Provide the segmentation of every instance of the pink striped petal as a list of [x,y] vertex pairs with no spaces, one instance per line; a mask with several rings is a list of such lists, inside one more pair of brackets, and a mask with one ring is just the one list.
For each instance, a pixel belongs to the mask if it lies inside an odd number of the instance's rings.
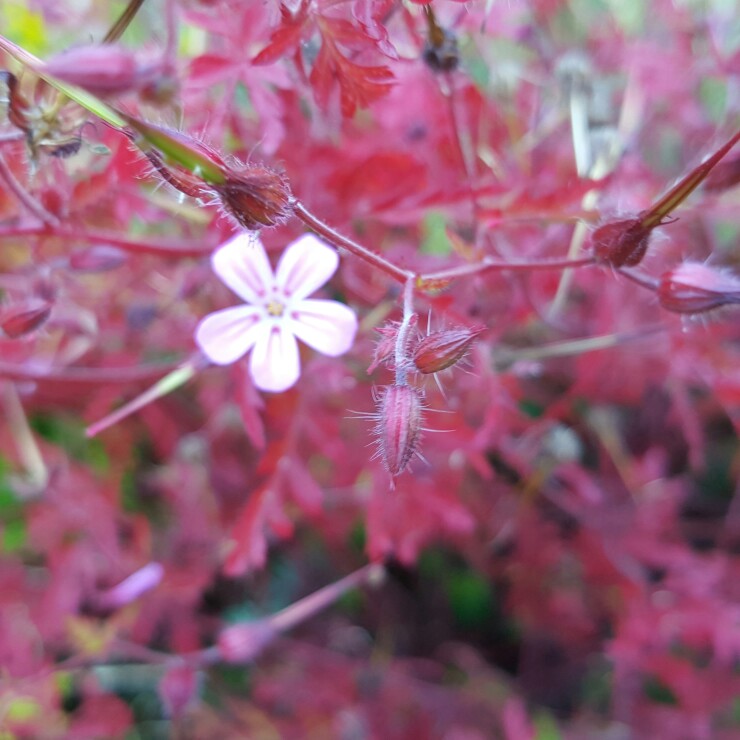
[[290,330],[282,323],[274,323],[264,322],[259,325],[259,335],[250,358],[250,369],[255,385],[262,390],[274,392],[278,392],[286,390],[296,383],[300,374],[300,363],[297,342]]
[[296,337],[318,352],[330,356],[337,356],[346,352],[352,345],[357,329],[357,319],[355,313],[347,306],[336,301],[322,300],[302,300],[292,309],[290,315],[290,329]]
[[254,304],[262,302],[265,295],[273,290],[274,276],[264,247],[256,235],[241,232],[218,248],[212,255],[212,268],[221,281],[246,302]]
[[195,339],[202,352],[212,362],[219,365],[227,365],[233,363],[248,352],[258,339],[261,326],[264,319],[261,310],[251,306],[239,306],[215,312],[205,317],[196,328]]
[[337,252],[312,234],[306,234],[288,246],[279,261],[276,272],[276,282],[288,297],[299,299],[307,297],[327,282],[337,269],[339,260]]

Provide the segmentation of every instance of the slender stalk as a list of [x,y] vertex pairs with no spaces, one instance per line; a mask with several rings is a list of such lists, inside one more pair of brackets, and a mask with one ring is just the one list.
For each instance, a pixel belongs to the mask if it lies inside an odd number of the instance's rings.
[[441,282],[450,281],[457,278],[478,275],[493,271],[505,271],[560,270],[595,265],[592,256],[579,259],[567,259],[547,261],[532,261],[510,262],[500,261],[484,258],[481,262],[419,275],[417,279],[417,286],[421,289],[432,287]]
[[10,190],[26,209],[40,220],[48,227],[53,227],[58,226],[60,222],[54,215],[50,213],[34,198],[30,195],[16,178],[4,158],[0,154],[0,176],[5,182]]
[[496,366],[501,370],[519,361],[538,361],[551,358],[577,355],[611,348],[630,341],[640,340],[664,330],[665,326],[657,323],[637,330],[556,342],[534,347],[520,348],[514,348],[500,347],[497,353]]
[[406,282],[404,289],[403,318],[396,337],[395,352],[395,363],[396,385],[406,385],[407,381],[407,354],[406,349],[414,315],[413,304],[414,286],[415,280],[411,276]]
[[336,247],[346,250],[384,272],[399,282],[405,282],[410,278],[416,277],[413,272],[400,268],[380,255],[370,250],[338,232],[312,213],[299,200],[293,200],[292,205],[295,216],[327,241]]
[[51,230],[37,225],[22,225],[0,229],[0,239],[27,236],[45,235],[54,238],[71,239],[93,243],[102,243],[118,247],[129,252],[176,258],[205,256],[211,253],[216,245],[188,242],[184,242],[180,240],[141,240],[121,235],[115,232],[101,229],[86,229],[60,225]]
[[143,4],[144,0],[131,0],[119,18],[110,29],[103,40],[104,44],[114,43],[118,41],[128,27],[138,11]]
[[18,380],[26,380],[42,382],[63,383],[78,385],[98,385],[134,383],[153,379],[164,374],[174,366],[170,364],[160,364],[120,367],[54,367],[46,368],[30,364],[17,364],[0,359],[0,377]]
[[383,566],[379,564],[369,564],[341,579],[320,589],[269,617],[267,621],[274,630],[282,632],[294,627],[328,606],[335,602],[349,590],[361,585],[376,583],[382,579],[385,572]]
[[617,270],[619,273],[633,282],[643,287],[653,291],[656,291],[659,285],[659,281],[646,275],[639,274],[627,269],[621,268]]
[[119,422],[155,400],[171,392],[191,379],[204,363],[198,356],[184,363],[162,378],[151,387],[131,401],[97,422],[86,428],[86,437],[91,438]]

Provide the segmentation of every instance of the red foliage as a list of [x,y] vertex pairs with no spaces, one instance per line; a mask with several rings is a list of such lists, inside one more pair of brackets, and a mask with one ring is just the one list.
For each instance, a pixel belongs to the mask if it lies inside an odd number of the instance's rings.
[[[103,44],[118,3],[16,2],[1,39],[6,105],[0,148],[0,736],[47,738],[145,736],[153,723],[183,737],[596,737],[732,738],[738,735],[739,581],[740,364],[737,121],[735,22],[722,3],[459,2],[455,0],[289,0],[270,2],[168,0],[156,12],[145,3]],[[268,257],[245,248],[244,265],[263,276],[292,242],[311,230],[332,248],[289,265],[294,282],[236,307],[273,342],[284,331],[303,344],[257,358],[269,371],[301,366],[301,378],[285,393],[265,393],[252,376],[258,338],[228,367],[207,367],[192,337],[205,316],[236,304],[229,287],[250,282],[250,270],[221,284],[208,258],[241,229],[259,231]],[[355,344],[334,344],[326,306],[340,304]],[[122,421],[90,440],[84,429],[123,406]],[[128,403],[156,383],[156,400],[125,418]],[[59,82],[79,84],[103,101],[60,93]],[[289,306],[305,287],[303,322]],[[21,46],[45,47],[35,61]]]

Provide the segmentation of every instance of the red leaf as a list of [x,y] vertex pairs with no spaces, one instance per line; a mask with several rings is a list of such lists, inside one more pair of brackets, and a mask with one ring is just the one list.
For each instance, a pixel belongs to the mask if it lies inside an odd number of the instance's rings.
[[270,41],[266,47],[253,58],[252,63],[255,65],[265,65],[273,63],[294,49],[300,42],[304,29],[304,22],[303,20],[298,23],[282,26],[272,33]]

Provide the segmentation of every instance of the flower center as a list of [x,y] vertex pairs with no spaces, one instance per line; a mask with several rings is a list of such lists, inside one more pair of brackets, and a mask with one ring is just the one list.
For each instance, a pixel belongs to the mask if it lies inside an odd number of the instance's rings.
[[267,312],[270,316],[279,317],[283,316],[285,309],[284,304],[279,301],[275,299],[271,299],[266,305]]

